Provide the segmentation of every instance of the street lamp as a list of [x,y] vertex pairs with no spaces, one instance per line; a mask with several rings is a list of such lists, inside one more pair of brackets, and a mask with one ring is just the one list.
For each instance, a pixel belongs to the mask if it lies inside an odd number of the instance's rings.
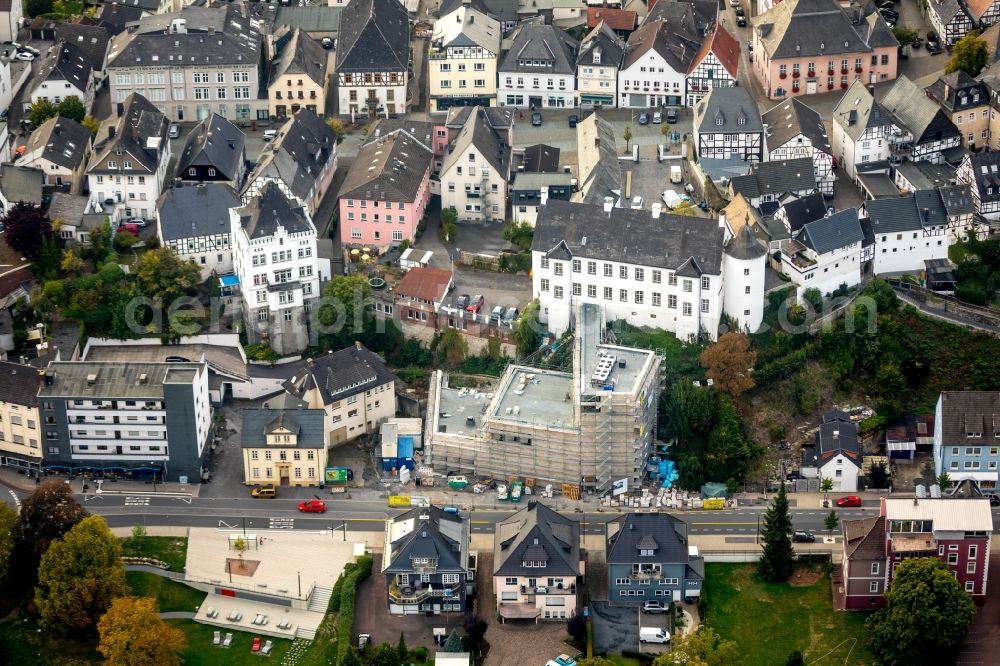
[[156,476],[155,461],[151,461],[150,463],[152,471],[152,475],[153,489],[154,493],[157,492],[156,483]]

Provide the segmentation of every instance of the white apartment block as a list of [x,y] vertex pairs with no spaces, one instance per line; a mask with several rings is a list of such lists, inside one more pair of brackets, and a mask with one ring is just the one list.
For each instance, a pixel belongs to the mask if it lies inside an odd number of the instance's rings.
[[857,179],[857,165],[889,159],[891,152],[893,137],[901,134],[902,130],[895,124],[890,115],[874,98],[862,82],[856,80],[840,100],[832,114],[833,120],[832,147],[833,155],[853,180]]
[[499,68],[497,95],[499,106],[539,109],[548,108],[571,108],[575,106],[576,59],[580,44],[555,26],[535,23],[525,23],[516,29],[512,44]]
[[454,207],[460,220],[484,221],[505,219],[508,192],[507,185],[510,172],[511,147],[507,142],[506,135],[493,128],[485,109],[476,106],[471,111],[444,158],[440,176],[442,209]]
[[431,112],[443,113],[455,105],[496,106],[497,66],[500,50],[501,27],[498,21],[470,6],[463,4],[448,14],[442,16],[435,22],[429,57],[429,93],[431,101]]

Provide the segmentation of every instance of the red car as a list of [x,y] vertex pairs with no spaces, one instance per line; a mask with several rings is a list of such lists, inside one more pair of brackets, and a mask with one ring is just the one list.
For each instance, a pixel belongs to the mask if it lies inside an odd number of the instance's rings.
[[301,512],[320,513],[324,513],[326,510],[325,502],[318,500],[308,500],[299,504],[298,509]]
[[466,307],[466,311],[471,312],[478,313],[485,303],[485,298],[481,295],[475,295],[470,301]]
[[840,507],[862,507],[862,501],[860,497],[856,496],[845,496],[847,497],[842,497],[837,500],[837,505]]

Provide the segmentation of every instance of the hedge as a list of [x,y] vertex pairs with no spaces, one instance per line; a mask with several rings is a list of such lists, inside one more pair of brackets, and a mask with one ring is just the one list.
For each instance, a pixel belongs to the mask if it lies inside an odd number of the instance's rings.
[[363,556],[357,559],[356,566],[350,571],[342,575],[337,584],[341,586],[338,604],[339,612],[337,639],[337,663],[341,665],[352,644],[351,640],[353,625],[355,602],[357,585],[371,575],[373,561],[371,556]]

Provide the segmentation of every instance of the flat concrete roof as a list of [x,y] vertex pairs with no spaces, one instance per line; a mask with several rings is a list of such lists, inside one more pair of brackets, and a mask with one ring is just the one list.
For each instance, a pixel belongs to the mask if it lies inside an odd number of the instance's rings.
[[108,362],[165,362],[168,358],[175,359],[182,358],[194,363],[203,359],[216,368],[224,372],[244,377],[248,374],[246,364],[237,349],[220,345],[186,344],[174,345],[95,345],[91,344],[86,351],[85,361]]
[[505,374],[500,392],[501,396],[491,417],[500,422],[536,425],[552,428],[574,429],[574,412],[572,398],[572,374],[550,371],[520,366],[515,366]]
[[[493,396],[493,392],[483,392],[472,389],[463,388],[457,389],[442,387],[440,391],[439,410],[439,432],[443,426],[447,433],[461,434],[472,436],[476,434],[482,425],[483,417],[486,409]],[[475,419],[471,424],[469,418]]]
[[51,378],[51,383],[46,382],[40,389],[40,396],[80,398],[92,397],[107,398],[163,398],[163,383],[191,383],[204,366],[199,363],[105,363],[83,362],[52,362],[46,370],[46,376]]
[[[602,385],[614,385],[614,392],[632,393],[638,389],[638,381],[646,364],[653,355],[653,351],[607,344],[603,344],[601,337],[602,327],[599,309],[595,305],[585,304],[581,309],[578,319],[578,338],[576,344],[580,345],[582,367],[578,368],[581,395],[592,394],[602,391]],[[606,381],[600,386],[592,386],[592,379],[603,354],[615,357]]]

